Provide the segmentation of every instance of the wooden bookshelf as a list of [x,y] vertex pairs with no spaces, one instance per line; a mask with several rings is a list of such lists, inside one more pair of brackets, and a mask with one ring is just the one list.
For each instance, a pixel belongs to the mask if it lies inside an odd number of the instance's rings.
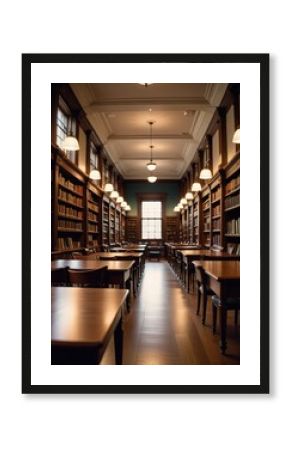
[[121,216],[121,224],[120,237],[120,241],[121,243],[126,240],[126,215],[125,211],[122,211]]
[[208,186],[207,186],[202,190],[201,197],[201,209],[202,231],[202,245],[206,247],[210,247],[211,245],[211,194],[210,190]]
[[188,223],[187,230],[188,228],[188,241],[191,245],[194,241],[193,228],[193,204],[189,204],[191,205],[188,205],[188,215],[187,219]]
[[52,257],[65,256],[76,250],[82,251],[89,248],[100,248],[101,244],[108,245],[125,240],[126,217],[126,213],[121,211],[121,208],[106,196],[100,187],[98,186],[56,147],[52,145],[51,160],[51,245]]
[[223,209],[223,175],[221,171],[216,174],[216,175],[211,181],[210,185],[211,193],[211,245],[222,247],[224,238],[223,237],[223,217],[222,213]]
[[225,169],[224,200],[224,231],[225,247],[227,251],[234,253],[239,254],[240,250],[240,166],[239,153],[227,166]]
[[165,221],[165,241],[168,242],[176,242],[178,239],[179,223],[179,219],[178,217],[174,217],[166,216]]
[[201,241],[201,228],[200,224],[201,214],[200,208],[201,208],[200,196],[198,193],[194,196],[193,205],[193,242],[199,245]]
[[87,190],[87,212],[86,210],[87,218],[87,236],[86,243],[87,247],[99,247],[100,243],[101,229],[101,194],[97,187],[95,187],[92,183],[88,183]]
[[115,210],[115,235],[114,242],[117,243],[121,243],[121,207],[119,206],[117,206]]
[[53,226],[52,235],[54,236],[52,244],[52,251],[69,251],[80,248],[85,246],[85,219],[84,202],[85,180],[79,172],[73,169],[69,163],[58,156],[55,156],[54,179],[54,188],[52,192],[53,205],[52,209],[53,213]]
[[102,239],[101,241],[102,245],[108,245],[110,244],[109,237],[109,209],[110,199],[105,196],[103,196],[102,201]]
[[126,240],[128,241],[135,242],[139,241],[139,222],[138,217],[127,217],[126,236]]

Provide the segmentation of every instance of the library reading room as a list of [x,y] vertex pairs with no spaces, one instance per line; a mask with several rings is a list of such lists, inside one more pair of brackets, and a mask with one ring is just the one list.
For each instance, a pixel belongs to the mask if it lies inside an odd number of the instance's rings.
[[212,83],[65,83],[51,85],[51,365],[240,365],[240,84]]

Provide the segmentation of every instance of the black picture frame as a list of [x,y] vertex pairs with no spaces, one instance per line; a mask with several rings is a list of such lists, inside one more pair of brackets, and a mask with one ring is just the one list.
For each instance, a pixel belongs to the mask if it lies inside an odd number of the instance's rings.
[[[22,207],[22,393],[48,393],[135,394],[246,394],[269,393],[269,58],[269,54],[229,54],[22,54]],[[260,68],[260,150],[260,182],[260,326],[260,384],[254,385],[116,385],[31,385],[31,378],[31,210],[31,64],[36,63],[113,63],[121,64],[134,63],[219,63],[238,63],[259,64]]]

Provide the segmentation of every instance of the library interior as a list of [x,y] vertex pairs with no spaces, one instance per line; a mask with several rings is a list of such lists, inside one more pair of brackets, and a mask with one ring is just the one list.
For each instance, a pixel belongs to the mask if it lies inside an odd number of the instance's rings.
[[51,364],[154,365],[238,365],[240,361],[240,85],[231,83],[62,83],[51,85]]

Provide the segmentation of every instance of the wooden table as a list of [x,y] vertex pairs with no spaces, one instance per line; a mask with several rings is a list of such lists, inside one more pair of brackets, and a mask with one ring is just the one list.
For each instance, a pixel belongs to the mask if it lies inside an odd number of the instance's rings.
[[220,339],[220,344],[221,352],[225,354],[226,346],[226,333],[227,329],[225,301],[229,298],[240,298],[240,261],[198,261],[191,264],[202,266],[206,274],[209,286],[221,300],[221,305],[219,309],[220,323],[221,332]]
[[[92,270],[97,269],[103,267],[107,268],[106,279],[107,283],[113,285],[119,285],[120,289],[129,288],[130,290],[130,284],[132,277],[132,269],[134,265],[134,261],[110,261],[89,260],[68,259],[64,260],[57,260],[51,262],[51,269],[59,268],[63,268],[68,267],[72,269],[87,270]],[[127,307],[128,305],[128,310],[130,310],[130,299],[128,295]]]
[[95,254],[97,258],[99,258],[102,260],[110,260],[114,259],[121,260],[126,260],[131,259],[135,261],[137,266],[137,280],[139,285],[139,281],[140,283],[142,272],[143,274],[145,263],[145,258],[143,252],[96,252]]
[[129,290],[87,288],[65,287],[54,287],[50,290],[52,294],[51,313],[51,364],[99,364],[111,338],[114,333],[115,358],[116,364],[122,364],[123,340],[122,320],[123,314],[122,312]]
[[189,292],[190,267],[193,267],[190,262],[197,260],[239,260],[241,256],[237,255],[232,255],[226,252],[220,251],[215,251],[207,249],[194,249],[190,250],[177,250],[181,254],[183,266],[185,268],[186,276],[185,285],[186,283],[187,292]]

